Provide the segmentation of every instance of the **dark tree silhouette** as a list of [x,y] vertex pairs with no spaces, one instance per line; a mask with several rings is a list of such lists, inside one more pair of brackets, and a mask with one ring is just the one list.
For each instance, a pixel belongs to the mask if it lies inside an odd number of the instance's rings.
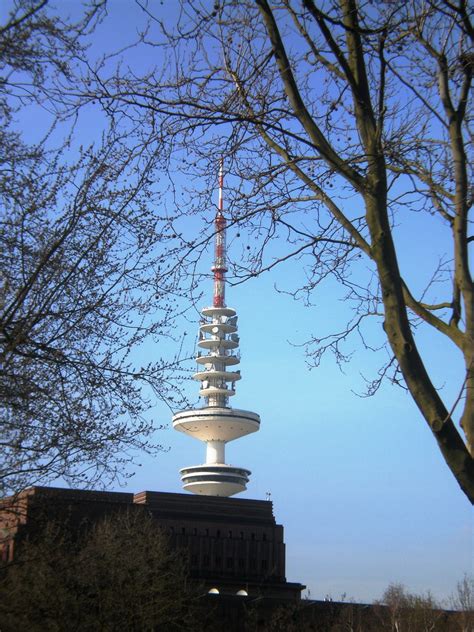
[[[163,265],[164,248],[173,251],[173,237],[167,226],[157,182],[160,154],[148,151],[141,131],[123,133],[118,119],[103,127],[103,136],[78,145],[79,104],[67,96],[86,69],[86,39],[104,14],[104,2],[92,2],[77,23],[66,22],[43,0],[23,0],[14,4],[12,13],[0,30],[0,136],[2,147],[0,154],[0,396],[2,409],[0,431],[0,495],[17,492],[32,484],[43,484],[60,476],[78,485],[113,479],[138,449],[159,450],[151,436],[155,426],[143,416],[152,393],[171,404],[180,396],[172,382],[177,366],[177,358],[144,363],[131,356],[150,341],[156,343],[170,335],[176,310],[173,302],[179,290],[179,268],[172,270]],[[40,140],[31,141],[34,132],[43,129]]]
[[14,560],[2,570],[0,581],[0,622],[4,631],[25,630],[135,630],[139,631],[164,629],[173,631],[199,629],[196,613],[198,593],[187,583],[187,561],[181,550],[171,549],[167,538],[145,511],[133,511],[109,515],[93,526],[79,531],[70,529],[64,523],[50,522],[32,538],[22,543]]

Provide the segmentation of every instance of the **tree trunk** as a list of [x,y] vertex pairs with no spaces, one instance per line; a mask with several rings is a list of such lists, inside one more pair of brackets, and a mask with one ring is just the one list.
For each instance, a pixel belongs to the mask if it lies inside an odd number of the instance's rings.
[[436,439],[443,456],[465,494],[474,504],[474,465],[473,460],[455,426],[449,412],[444,405],[429,377],[415,343],[408,319],[406,305],[403,298],[403,293],[399,269],[386,209],[387,187],[383,160],[379,158],[379,163],[372,168],[369,177],[369,191],[365,196],[367,222],[370,230],[372,241],[372,254],[377,266],[385,312],[384,328],[390,344],[410,392]]

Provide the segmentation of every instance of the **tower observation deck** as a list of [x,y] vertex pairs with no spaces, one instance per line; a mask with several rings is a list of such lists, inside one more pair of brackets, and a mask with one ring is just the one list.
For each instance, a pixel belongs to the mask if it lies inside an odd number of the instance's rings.
[[204,464],[185,467],[180,470],[184,490],[198,494],[227,497],[245,491],[251,471],[225,463],[225,445],[229,442],[259,430],[260,418],[258,414],[246,410],[234,409],[229,406],[229,398],[235,395],[235,384],[241,378],[240,371],[233,368],[241,361],[238,351],[239,341],[237,330],[237,314],[235,309],[225,306],[226,243],[226,222],[223,212],[223,166],[221,161],[219,176],[219,201],[215,221],[215,247],[213,271],[214,275],[214,288],[213,305],[202,309],[199,330],[198,351],[196,359],[198,370],[193,377],[200,382],[199,395],[205,399],[205,405],[201,408],[183,410],[173,416],[173,428],[206,443],[206,460]]

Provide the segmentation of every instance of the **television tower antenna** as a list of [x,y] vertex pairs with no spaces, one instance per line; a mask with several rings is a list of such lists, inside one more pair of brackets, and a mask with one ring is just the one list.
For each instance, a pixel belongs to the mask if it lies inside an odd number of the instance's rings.
[[225,275],[227,271],[226,244],[226,222],[223,212],[223,162],[221,158],[219,170],[219,193],[217,210],[214,222],[214,263],[212,267],[214,282],[213,305],[202,309],[198,345],[205,352],[199,351],[196,360],[200,369],[193,376],[200,384],[199,394],[206,402],[202,408],[183,410],[173,416],[173,428],[206,443],[206,461],[203,465],[188,466],[180,470],[183,486],[188,491],[199,494],[218,496],[231,496],[245,490],[251,471],[225,463],[225,445],[229,442],[259,430],[261,417],[256,413],[229,407],[229,398],[235,395],[235,384],[241,377],[240,371],[230,369],[241,361],[238,353],[239,339],[237,332],[237,314],[235,309],[225,306]]
[[218,208],[214,222],[215,226],[215,241],[214,264],[211,269],[214,274],[214,288],[213,307],[225,307],[225,273],[227,272],[226,261],[226,221],[223,214],[223,159],[221,159],[219,170],[219,187]]

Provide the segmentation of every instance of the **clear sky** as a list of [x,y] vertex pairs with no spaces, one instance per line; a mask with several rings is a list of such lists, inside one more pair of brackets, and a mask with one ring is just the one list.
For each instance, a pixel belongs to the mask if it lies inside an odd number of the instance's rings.
[[[415,592],[431,590],[438,598],[447,598],[465,572],[473,572],[472,510],[444,462],[430,432],[411,399],[403,390],[385,384],[373,399],[358,397],[364,386],[360,373],[370,375],[379,364],[374,353],[357,351],[343,374],[329,355],[317,369],[309,370],[300,344],[311,335],[328,331],[347,310],[337,286],[323,285],[315,295],[316,306],[310,309],[274,291],[274,283],[284,286],[302,273],[297,264],[289,263],[275,271],[236,287],[228,288],[227,303],[238,310],[242,358],[240,368],[243,376],[231,405],[261,414],[261,432],[236,441],[227,448],[228,463],[252,470],[249,488],[241,497],[264,499],[270,491],[277,522],[284,524],[287,555],[287,579],[307,585],[312,598],[339,598],[343,595],[363,602],[378,598],[390,582],[401,582]],[[149,412],[153,420],[168,427],[157,432],[157,441],[170,448],[153,459],[145,458],[125,487],[130,491],[153,490],[181,492],[179,468],[204,462],[205,445],[171,429],[171,412],[159,403]],[[112,0],[109,16],[99,31],[102,43],[118,46],[133,38],[138,12],[132,0]],[[423,334],[422,345],[430,357],[437,384],[445,385],[451,402],[455,399],[459,374],[458,360],[434,334]],[[419,261],[441,235],[430,235],[430,240],[419,240],[418,216],[402,229],[413,236],[402,254],[402,269],[420,266],[420,276],[425,273]],[[173,349],[160,346],[137,351],[143,361]],[[191,344],[197,335],[197,322],[183,322]],[[161,9],[164,19],[174,11],[174,2],[164,2]],[[201,272],[206,272],[211,266],[211,254],[201,260]],[[186,385],[191,398],[198,392],[196,381]],[[211,303],[212,281],[203,286]],[[73,1],[63,0],[62,7],[75,10]]]
[[[357,354],[343,375],[329,356],[318,369],[307,370],[303,350],[289,344],[327,326],[342,305],[322,290],[318,305],[312,311],[273,291],[273,281],[282,276],[272,279],[269,275],[228,291],[228,304],[238,310],[242,357],[242,377],[231,405],[260,413],[262,421],[260,432],[231,443],[227,448],[227,462],[252,470],[249,488],[241,497],[262,499],[270,492],[277,521],[284,525],[287,548],[287,579],[307,584],[313,598],[338,597],[344,594],[357,600],[371,600],[380,596],[389,582],[400,581],[416,592],[431,590],[440,598],[448,596],[461,576],[472,569],[472,520],[470,507],[442,459],[430,433],[407,393],[386,384],[374,398],[362,399],[352,391],[364,389],[359,373],[376,365],[367,354]],[[205,462],[205,445],[168,428],[157,435],[171,450],[152,460],[145,460],[128,485],[129,490],[151,489],[181,492],[178,468]],[[160,424],[170,423],[171,414],[158,406],[152,413]],[[197,392],[197,382],[188,385],[190,397]],[[208,296],[211,303],[212,283],[208,281]],[[439,360],[441,368],[448,356],[442,354]],[[189,322],[185,327],[191,336]]]

